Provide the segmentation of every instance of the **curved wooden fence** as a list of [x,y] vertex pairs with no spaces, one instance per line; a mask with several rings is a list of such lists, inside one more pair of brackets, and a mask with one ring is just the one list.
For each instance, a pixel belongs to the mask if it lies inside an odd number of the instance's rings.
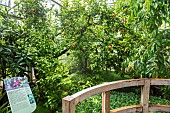
[[[92,96],[97,94],[102,93],[102,113],[129,113],[138,112],[147,113],[150,111],[155,111],[170,112],[170,105],[151,105],[149,104],[150,86],[153,85],[170,85],[170,79],[149,79],[145,78],[143,79],[135,79],[123,80],[111,82],[104,83],[99,85],[88,88],[74,94],[70,96],[68,96],[62,99],[62,113],[75,113],[76,105],[86,99]],[[139,105],[128,106],[110,110],[110,91],[113,90],[126,87],[130,87],[132,86],[141,86],[141,101]]]

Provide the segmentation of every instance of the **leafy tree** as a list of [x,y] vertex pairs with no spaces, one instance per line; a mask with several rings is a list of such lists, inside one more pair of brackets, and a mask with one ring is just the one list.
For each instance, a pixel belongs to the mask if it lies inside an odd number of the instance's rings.
[[131,56],[133,62],[136,62],[136,69],[135,74],[139,75],[142,77],[168,77],[169,69],[169,54],[168,50],[169,46],[169,27],[165,28],[167,29],[162,29],[162,26],[165,22],[168,26],[169,24],[169,13],[168,13],[170,9],[169,2],[165,2],[161,0],[157,1],[152,1],[136,0],[138,1],[132,0],[128,1],[124,2],[120,2],[123,8],[124,4],[128,5],[130,10],[129,11],[128,10],[129,14],[128,16],[132,24],[133,23],[135,34],[136,34],[140,36],[140,40],[135,47],[137,49],[136,54],[137,55]]
[[[133,75],[132,77],[163,77],[168,78],[170,70],[169,60],[170,32],[169,33],[170,16],[169,12],[170,8],[168,1],[156,0],[129,0],[117,1],[110,8],[107,4],[105,0],[62,0],[60,6],[60,10],[54,8],[52,7],[47,9],[45,0],[17,0],[14,9],[18,11],[14,18],[9,13],[9,9],[0,6],[0,18],[0,75],[4,78],[8,76],[27,76],[28,71],[25,67],[35,66],[37,71],[36,75],[37,81],[37,94],[40,99],[46,102],[47,106],[52,109],[56,106],[61,107],[61,101],[57,105],[55,98],[59,93],[63,94],[57,97],[59,101],[63,96],[68,94],[68,92],[74,91],[76,87],[71,90],[69,88],[72,84],[63,83],[65,79],[69,74],[75,70],[78,71],[82,70],[84,72],[97,72],[106,71],[110,69],[122,75],[129,73]],[[167,29],[162,29],[163,23],[167,23]],[[51,91],[54,86],[56,90]],[[52,102],[53,103],[47,104],[48,102]],[[63,56],[67,53],[65,57]]]

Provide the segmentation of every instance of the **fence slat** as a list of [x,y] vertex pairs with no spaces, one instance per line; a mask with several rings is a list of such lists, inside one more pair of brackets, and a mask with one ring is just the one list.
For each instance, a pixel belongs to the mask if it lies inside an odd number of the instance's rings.
[[141,87],[141,104],[143,107],[143,113],[148,113],[149,109],[148,106],[149,108],[149,102],[150,88],[150,79],[145,79],[144,82],[144,86]]
[[102,113],[110,113],[110,91],[106,91],[108,92],[102,92]]
[[159,111],[166,112],[170,112],[170,105],[149,105],[149,111],[155,111],[155,112]]
[[110,110],[110,113],[129,113],[138,112],[142,112],[142,105],[134,105],[130,106],[127,106],[119,108],[112,110]]
[[75,100],[72,96],[68,96],[62,99],[62,113],[75,113],[75,107],[76,109]]
[[170,85],[170,79],[151,79],[151,85]]

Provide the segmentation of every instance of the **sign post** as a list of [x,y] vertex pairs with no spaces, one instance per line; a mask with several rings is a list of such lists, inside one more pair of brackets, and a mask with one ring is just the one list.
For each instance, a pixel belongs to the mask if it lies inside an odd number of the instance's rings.
[[10,78],[4,79],[5,88],[7,92],[8,98],[10,105],[12,113],[32,113],[36,108],[36,103],[33,95],[27,80],[23,77],[12,77],[14,78]]

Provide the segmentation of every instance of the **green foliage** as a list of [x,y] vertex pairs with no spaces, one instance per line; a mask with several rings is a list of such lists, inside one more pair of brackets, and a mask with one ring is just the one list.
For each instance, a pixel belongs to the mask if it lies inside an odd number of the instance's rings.
[[[134,93],[130,92],[131,93],[127,93],[114,91],[112,93],[111,91],[110,104],[111,109],[119,108],[125,106],[135,105],[139,104],[140,100],[140,95],[138,95]],[[96,95],[92,97],[91,97],[88,99],[84,101],[79,104],[78,105],[76,108],[76,112],[79,113],[101,113],[102,103],[102,99],[101,95]],[[160,97],[150,96],[150,104],[170,104],[170,101],[169,100],[163,99]]]
[[[10,113],[9,104],[8,102],[5,103],[0,106],[0,113]],[[6,93],[2,93],[4,94],[0,94],[0,102],[2,100]]]
[[[45,64],[40,66],[42,67],[38,67],[39,73],[40,74],[45,75],[43,76],[36,76],[40,78],[39,79],[37,82],[37,86],[33,89],[35,94],[39,100],[37,101],[43,101],[45,103],[44,105],[49,108],[55,110],[59,109],[61,106],[61,101],[64,96],[68,95],[68,92],[69,90],[67,85],[68,84],[63,81],[64,79],[64,78],[68,77],[68,70],[62,65],[56,62],[55,63],[55,59],[51,60],[45,59],[43,61],[47,63],[43,63]],[[53,70],[50,69],[52,68]]]
[[78,75],[80,76],[74,74],[72,75],[68,75],[68,71],[66,70],[62,70],[60,74],[50,75],[49,75],[44,78],[39,80],[37,84],[39,86],[34,88],[34,93],[39,100],[39,102],[44,102],[44,106],[51,109],[55,111],[60,111],[62,103],[61,104],[62,98],[63,98],[68,95],[71,95],[86,88],[93,86],[97,84],[99,84],[102,79],[96,76],[92,77],[90,77],[86,75]]
[[[2,8],[1,17],[1,23],[5,23],[1,28],[2,33],[1,40],[1,48],[3,61],[5,61],[5,65],[12,64],[8,69],[10,75],[17,75],[20,73],[22,75],[26,66],[33,63],[36,64],[40,58],[45,59],[57,58],[68,51],[77,60],[73,66],[79,70],[83,70],[85,71],[90,70],[96,72],[109,69],[113,69],[119,73],[125,74],[125,68],[132,62],[137,64],[133,71],[137,77],[161,77],[168,77],[169,67],[169,31],[168,33],[169,28],[160,30],[164,22],[165,23],[169,24],[169,4],[166,2],[155,2],[153,1],[147,2],[139,0],[128,0],[116,2],[114,7],[108,7],[105,1],[97,1],[93,0],[83,1],[71,1],[75,3],[70,4],[68,0],[61,1],[62,6],[60,10],[51,8],[47,8],[43,5],[46,1],[38,0],[29,0],[27,1],[17,1],[15,9],[18,10],[17,16],[21,19],[17,21],[13,19],[8,15],[8,11],[4,8]],[[16,54],[11,55],[7,57],[12,51]],[[1,67],[6,67],[2,63]],[[11,46],[14,48],[11,50]],[[41,63],[37,64],[41,66]],[[20,61],[19,63],[15,61]]]
[[[130,10],[126,10],[126,16],[128,16],[129,21],[132,23],[135,35],[139,37],[140,40],[136,41],[139,43],[133,47],[135,47],[134,52],[137,52],[133,55],[128,57],[128,61],[129,59],[131,64],[132,61],[134,64],[133,70],[134,74],[135,75],[139,77],[144,77],[155,78],[162,77],[167,78],[169,75],[169,43],[170,40],[169,35],[169,15],[168,11],[170,10],[169,5],[169,3],[160,0],[159,2],[151,1],[147,2],[139,0],[132,0],[128,2],[122,2],[121,0],[121,4],[116,7],[124,7],[125,3],[128,6]],[[166,22],[166,29],[162,28],[163,25],[164,27]],[[129,61],[125,62],[128,64]]]
[[[111,93],[110,106],[111,108],[110,109],[120,108],[120,107],[132,105],[139,104],[139,95],[137,95],[134,93],[129,93],[115,92],[115,91]],[[98,95],[91,97],[88,99],[79,104],[76,109],[77,111],[77,113],[99,113],[101,112],[102,104],[102,99],[101,95]]]
[[23,38],[24,36],[24,34],[22,32],[21,27],[17,22],[17,20],[11,19],[8,14],[8,10],[4,8],[1,7],[3,6],[0,6],[2,10],[1,9],[0,16],[0,27],[1,25],[0,32],[0,63],[1,61],[0,68],[0,77],[2,77],[4,78],[9,75],[12,76],[23,76],[26,71],[25,68],[25,66],[30,64],[30,59],[28,55],[27,57],[27,52],[23,50],[20,47],[18,43],[18,39]]
[[18,11],[20,12],[18,12],[21,17],[23,22],[25,23],[25,27],[27,27],[27,29],[32,28],[32,27],[38,30],[42,29],[42,26],[45,26],[46,22],[47,11],[44,5],[42,4],[46,1],[42,0],[28,0],[24,1],[20,0],[21,1],[16,1],[15,3],[17,6],[19,10]]
[[96,2],[95,0],[87,1],[83,4],[76,1],[75,0],[73,4],[69,4],[69,1],[66,0],[62,2],[64,8],[61,8],[60,16],[62,33],[60,34],[64,38],[63,42],[66,42],[69,49],[71,49],[74,55],[77,59],[78,70],[84,68],[86,71],[86,67],[93,71],[100,71],[109,69],[113,69],[117,72],[123,71],[121,72],[125,75],[125,68],[132,62],[136,64],[133,69],[133,73],[135,77],[161,77],[168,77],[169,64],[167,67],[168,58],[169,59],[169,41],[168,34],[169,27],[166,29],[162,29],[163,22],[169,25],[169,13],[166,11],[169,11],[169,4],[166,2],[155,2],[153,1],[147,2],[139,0],[131,0],[119,1],[115,3],[115,7],[108,7],[104,1]]
[[[124,79],[112,72],[107,72],[95,74],[86,75],[82,74],[80,75],[79,73],[75,74],[68,75],[68,70],[63,67],[56,67],[56,71],[58,68],[58,74],[51,72],[51,75],[47,75],[43,78],[41,79],[37,82],[37,86],[33,89],[34,95],[35,95],[37,99],[36,100],[41,103],[41,102],[45,103],[42,105],[45,106],[45,107],[55,111],[61,112],[61,102],[62,98],[68,95],[71,95],[77,92],[89,87],[94,86],[103,82]],[[107,75],[107,77],[105,76],[103,75]],[[50,74],[50,72],[47,73]],[[44,70],[43,68],[42,70]]]
[[[170,34],[169,29],[170,21],[170,17],[169,13],[170,9],[169,3],[164,0],[158,0],[158,2],[151,0],[125,0],[117,1],[114,6],[108,7],[105,0],[71,0],[62,0],[60,6],[60,10],[54,8],[52,7],[47,9],[45,0],[16,0],[14,10],[18,11],[15,16],[15,18],[8,13],[10,9],[0,6],[0,69],[0,77],[13,76],[23,76],[30,72],[25,68],[32,66],[37,70],[35,75],[37,80],[34,90],[39,100],[44,102],[47,107],[56,110],[61,108],[61,100],[64,96],[72,94],[83,89],[100,83],[104,81],[111,81],[107,74],[102,74],[100,73],[108,69],[118,73],[113,80],[118,80],[120,75],[131,74],[132,77],[167,78],[169,77],[170,69],[169,61],[170,57],[169,49],[170,45]],[[79,72],[81,71],[88,76],[85,77],[69,75],[70,73]],[[162,29],[165,23],[167,24],[167,29]],[[167,92],[167,87],[162,90]],[[104,76],[104,79],[100,76]],[[100,74],[95,74],[97,72]]]

